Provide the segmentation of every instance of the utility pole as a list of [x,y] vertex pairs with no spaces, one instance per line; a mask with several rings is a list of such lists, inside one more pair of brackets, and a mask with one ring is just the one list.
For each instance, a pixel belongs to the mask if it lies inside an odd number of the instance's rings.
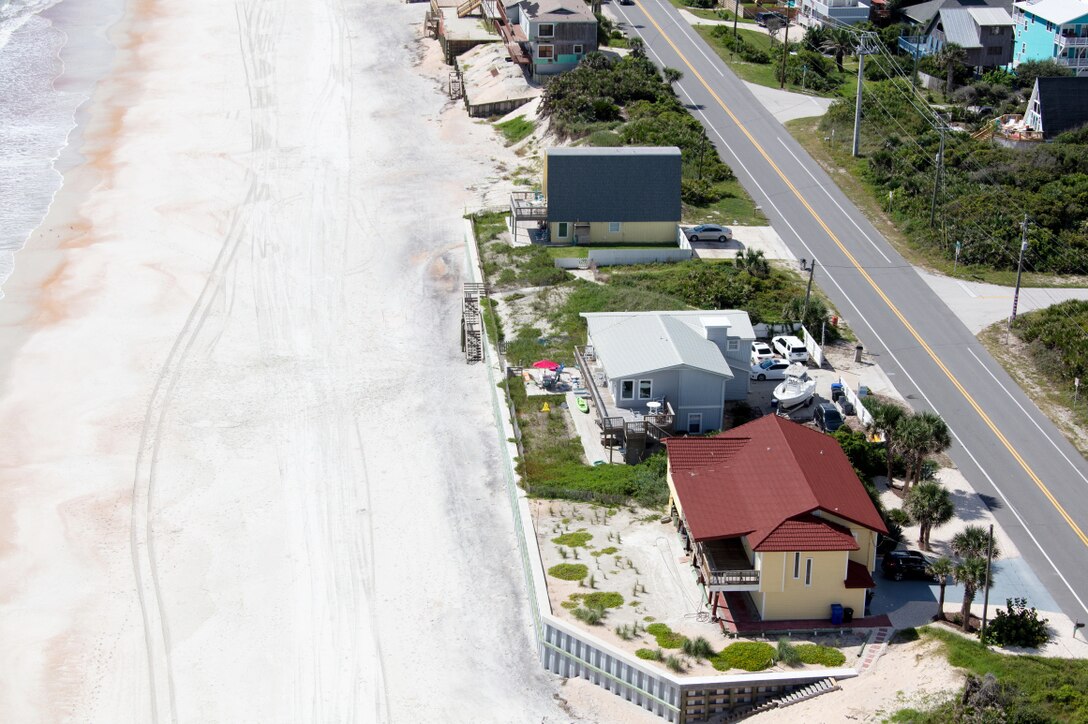
[[942,124],[940,128],[940,141],[939,150],[935,160],[936,164],[936,168],[931,205],[930,226],[933,227],[935,223],[935,217],[937,198],[940,181],[943,169],[943,158],[945,143],[945,125],[941,117]]
[[[816,268],[816,261],[814,257],[811,264],[806,270],[809,271],[809,277],[807,285],[805,298],[802,313],[802,323],[804,323],[809,303],[815,268]],[[803,264],[802,267],[804,269]]]
[[859,38],[856,52],[858,57],[857,92],[854,125],[852,153],[853,158],[859,156],[860,138],[860,126],[862,105],[863,89],[864,56],[871,51],[871,33],[862,33]]
[[1019,256],[1016,283],[1014,293],[1012,311],[1009,320],[1009,329],[1011,325],[1016,318],[1017,314],[1018,299],[1020,290],[1024,254],[1028,246],[1028,241],[1027,236],[1029,223],[1027,214],[1026,213],[1022,225],[1022,241]]
[[741,11],[741,7],[740,0],[734,0],[734,9],[733,36],[735,41],[738,36],[738,28],[737,30],[738,17]]
[[787,4],[785,27],[785,33],[784,37],[781,70],[780,89],[784,89],[786,78],[786,69],[788,53],[788,39],[790,22],[789,15],[789,4]]
[[987,551],[987,561],[984,590],[984,607],[982,621],[980,629],[980,639],[984,641],[984,637],[988,616],[988,604],[991,576],[993,541],[993,525],[989,525],[989,531]]

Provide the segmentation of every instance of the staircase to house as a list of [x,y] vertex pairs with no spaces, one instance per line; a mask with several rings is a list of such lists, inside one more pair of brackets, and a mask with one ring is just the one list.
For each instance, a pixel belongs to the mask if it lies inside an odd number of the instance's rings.
[[743,707],[733,711],[721,720],[721,724],[730,724],[769,710],[787,707],[813,698],[817,696],[841,689],[834,677],[830,677],[798,689],[786,695],[753,707]]
[[994,136],[994,122],[992,121],[985,125],[979,130],[972,134],[972,138],[976,140],[988,140]]
[[481,6],[481,0],[464,0],[457,8],[457,16],[460,18],[469,15]]
[[461,344],[467,363],[483,361],[483,338],[484,330],[481,309],[481,301],[487,294],[486,286],[481,283],[465,283],[462,303]]

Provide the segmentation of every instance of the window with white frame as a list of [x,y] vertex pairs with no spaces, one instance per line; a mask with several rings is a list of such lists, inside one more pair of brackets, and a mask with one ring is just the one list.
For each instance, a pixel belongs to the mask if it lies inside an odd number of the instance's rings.
[[797,580],[800,576],[800,566],[801,556],[800,552],[795,552],[795,555],[793,569],[793,578]]
[[537,52],[537,57],[540,59],[547,59],[549,60],[554,58],[554,46],[550,45],[539,45]]
[[688,418],[687,432],[690,434],[697,434],[701,433],[702,421],[702,413],[689,413]]
[[575,44],[573,47],[573,53],[576,55],[582,55],[584,52],[584,46],[580,44]]
[[639,381],[638,386],[638,396],[640,400],[647,400],[652,399],[652,380],[644,379]]
[[623,380],[621,383],[621,400],[629,400],[634,398],[634,380]]
[[739,351],[739,340],[731,338],[727,340],[727,351]]
[[812,577],[813,559],[807,557],[805,568],[805,586],[811,586],[812,581]]
[[568,222],[558,222],[557,227],[557,234],[559,238],[567,238],[569,234],[569,227]]
[[550,38],[554,37],[554,29],[555,27],[553,23],[543,23],[538,26],[538,37],[543,38]]
[[619,233],[621,230],[621,222],[609,222],[609,233]]

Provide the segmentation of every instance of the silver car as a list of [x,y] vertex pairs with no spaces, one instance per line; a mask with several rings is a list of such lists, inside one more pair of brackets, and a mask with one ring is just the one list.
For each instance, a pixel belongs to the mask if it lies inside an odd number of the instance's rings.
[[790,367],[790,363],[785,360],[776,358],[772,359],[766,359],[756,365],[752,365],[750,371],[750,379],[759,381],[768,380],[785,379],[786,375],[786,370]]
[[710,224],[705,224],[694,227],[686,232],[690,242],[711,241],[726,242],[732,238],[732,233],[730,229],[718,225]]

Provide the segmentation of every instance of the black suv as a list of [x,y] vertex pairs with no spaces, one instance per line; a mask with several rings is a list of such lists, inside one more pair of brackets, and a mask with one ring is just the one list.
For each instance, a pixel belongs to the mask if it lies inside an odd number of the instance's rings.
[[895,550],[886,554],[882,560],[882,571],[885,576],[897,581],[907,578],[921,579],[930,581],[934,580],[933,576],[928,572],[929,560],[919,552],[908,550]]
[[814,421],[817,427],[821,430],[828,433],[832,433],[842,427],[844,423],[843,417],[836,406],[831,403],[822,403],[817,408],[814,414]]

